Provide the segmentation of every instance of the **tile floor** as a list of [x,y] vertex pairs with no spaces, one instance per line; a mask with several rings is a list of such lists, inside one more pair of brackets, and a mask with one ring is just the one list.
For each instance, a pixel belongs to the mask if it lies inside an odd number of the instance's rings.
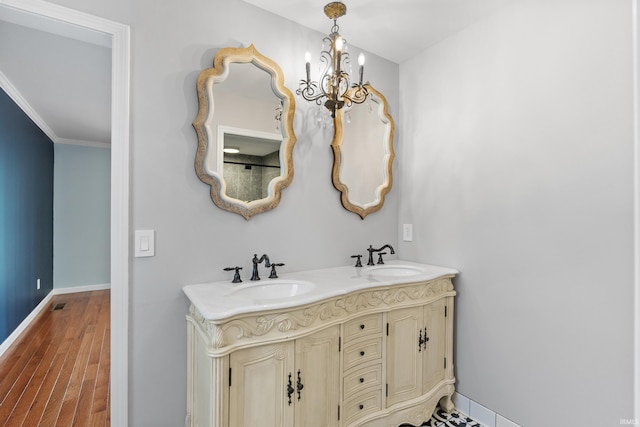
[[[480,423],[465,415],[459,412],[455,411],[448,413],[443,410],[438,406],[431,419],[420,425],[422,426],[433,427],[484,427]],[[399,427],[415,427],[409,424],[403,424]]]

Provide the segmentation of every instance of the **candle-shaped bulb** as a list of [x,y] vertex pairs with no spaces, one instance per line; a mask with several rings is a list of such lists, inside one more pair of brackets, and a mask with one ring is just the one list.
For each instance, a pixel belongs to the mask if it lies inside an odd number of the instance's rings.
[[333,59],[336,72],[336,75],[339,76],[341,75],[341,69],[342,53],[344,46],[344,40],[341,36],[337,35],[334,40],[335,55]]
[[360,53],[358,58],[359,70],[359,85],[361,86],[363,82],[363,73],[364,69],[365,57],[363,53]]
[[310,80],[310,68],[311,54],[308,52],[306,52],[305,55],[305,61],[306,75],[306,79],[308,83]]

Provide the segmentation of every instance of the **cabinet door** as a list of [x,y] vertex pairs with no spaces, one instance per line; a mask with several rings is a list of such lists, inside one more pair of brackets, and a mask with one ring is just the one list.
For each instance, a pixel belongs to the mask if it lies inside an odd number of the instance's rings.
[[[294,388],[296,388],[295,399],[295,427],[327,427],[338,426],[338,408],[340,387],[339,326],[335,326],[301,339],[295,341],[295,381]],[[303,387],[298,398],[297,386],[298,381],[298,374]]]
[[393,310],[388,313],[387,360],[387,385],[388,389],[387,400],[387,407],[399,402],[420,396],[422,392],[422,375],[423,361],[422,352],[418,345],[419,334],[423,327],[423,316],[424,306]]
[[445,378],[446,318],[446,304],[448,299],[441,299],[424,307],[424,326],[428,340],[425,344],[424,348],[423,387],[425,393]]
[[293,387],[295,387],[294,362],[294,342],[286,342],[281,344],[267,345],[240,350],[230,354],[230,361],[229,426],[247,426],[278,427],[293,426],[293,405],[295,393],[291,395],[292,402],[289,406],[287,395],[287,386],[290,373]]

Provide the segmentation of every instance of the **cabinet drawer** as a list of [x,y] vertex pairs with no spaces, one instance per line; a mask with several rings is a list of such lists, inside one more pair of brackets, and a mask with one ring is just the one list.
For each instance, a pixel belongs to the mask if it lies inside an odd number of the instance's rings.
[[364,316],[363,316],[348,322],[344,326],[344,335],[345,343],[349,343],[351,340],[377,333],[382,333],[382,313]]
[[352,367],[376,360],[381,360],[382,354],[382,337],[376,337],[369,339],[363,340],[353,343],[345,347],[344,352],[344,370],[347,371]]
[[349,375],[345,376],[343,386],[344,398],[347,402],[351,397],[364,390],[372,387],[376,387],[380,388],[382,383],[382,365],[379,363],[357,368]]
[[346,401],[344,412],[345,426],[356,420],[370,413],[378,411],[382,409],[382,391],[380,390],[367,392]]

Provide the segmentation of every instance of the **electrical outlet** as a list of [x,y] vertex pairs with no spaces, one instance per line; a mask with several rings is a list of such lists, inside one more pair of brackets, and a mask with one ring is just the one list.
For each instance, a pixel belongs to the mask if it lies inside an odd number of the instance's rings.
[[412,224],[403,224],[403,241],[412,241],[413,239],[413,235]]
[[38,290],[40,290],[41,286],[41,282],[39,278],[38,278],[36,283],[37,289]]

